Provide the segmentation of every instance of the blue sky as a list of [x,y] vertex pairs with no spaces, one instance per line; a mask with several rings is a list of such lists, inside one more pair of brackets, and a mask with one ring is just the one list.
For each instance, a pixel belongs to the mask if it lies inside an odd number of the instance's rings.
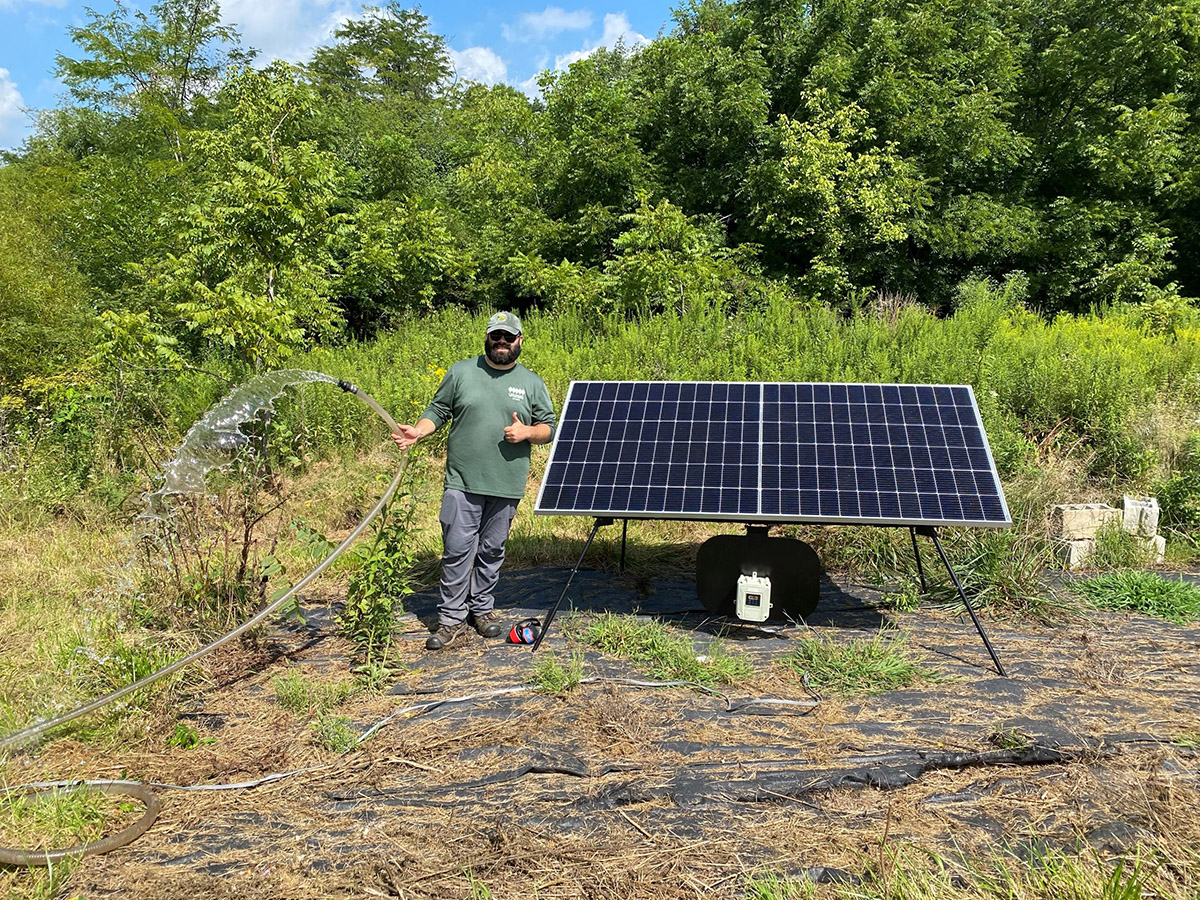
[[[625,0],[566,2],[562,5],[508,0],[475,3],[468,0],[441,0],[420,6],[435,33],[445,36],[459,76],[487,83],[505,82],[533,94],[537,74],[545,69],[563,68],[601,46],[612,46],[620,38],[630,47],[651,39],[671,27],[671,10],[679,0]],[[103,14],[113,10],[113,0],[0,0],[0,148],[16,148],[32,129],[28,111],[53,107],[64,92],[54,75],[56,54],[77,55],[66,28],[86,23],[85,5]],[[244,45],[260,50],[260,62],[276,58],[292,61],[305,60],[313,48],[326,42],[338,24],[361,13],[362,4],[345,0],[224,0],[221,5],[223,21],[238,25]],[[154,0],[132,0],[125,5],[148,10]]]

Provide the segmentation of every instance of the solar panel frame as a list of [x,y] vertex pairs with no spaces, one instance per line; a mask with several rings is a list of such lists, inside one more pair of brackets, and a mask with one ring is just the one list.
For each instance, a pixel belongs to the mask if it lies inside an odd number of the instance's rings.
[[[971,386],[817,382],[575,381],[570,385],[534,508],[536,514],[753,523],[786,523],[1006,527],[1012,522]],[[668,405],[676,414],[662,417]]]

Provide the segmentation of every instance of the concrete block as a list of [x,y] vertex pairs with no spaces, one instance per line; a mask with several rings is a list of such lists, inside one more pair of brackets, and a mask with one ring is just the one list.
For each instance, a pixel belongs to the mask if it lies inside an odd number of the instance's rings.
[[1071,570],[1076,570],[1086,564],[1087,559],[1095,548],[1095,540],[1091,538],[1064,540],[1059,546],[1059,558],[1064,568]]
[[1052,536],[1067,541],[1094,538],[1097,532],[1106,525],[1121,526],[1123,512],[1106,504],[1059,504],[1052,507],[1051,518]]
[[1153,557],[1154,562],[1161,563],[1165,559],[1166,539],[1162,535],[1145,539],[1145,545],[1149,554]]
[[1123,500],[1123,515],[1122,528],[1129,533],[1146,538],[1152,538],[1156,536],[1160,513],[1156,497],[1151,497],[1124,495]]

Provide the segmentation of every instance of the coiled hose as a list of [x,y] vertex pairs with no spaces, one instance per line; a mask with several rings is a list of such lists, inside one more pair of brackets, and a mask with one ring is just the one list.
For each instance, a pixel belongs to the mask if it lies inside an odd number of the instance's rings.
[[[11,751],[52,729],[77,719],[126,696],[203,658],[219,647],[263,622],[322,574],[361,534],[389,502],[401,483],[408,461],[407,449],[392,479],[379,500],[356,527],[324,560],[280,597],[242,624],[189,655],[126,686],[52,719],[42,721],[0,739],[0,752]],[[161,801],[148,789],[136,782],[122,781],[73,782],[76,786],[92,788],[105,792],[132,796],[144,803],[148,811],[136,823],[112,836],[81,846],[45,851],[29,851],[0,847],[0,865],[48,865],[61,860],[106,852],[129,843],[148,830],[161,808]],[[397,423],[375,400],[350,382],[339,380],[337,384],[343,391],[354,394],[381,417],[394,434],[400,429]]]
[[160,798],[147,787],[137,782],[123,781],[91,781],[87,782],[66,782],[25,792],[26,797],[50,793],[58,789],[78,787],[114,795],[133,797],[145,806],[146,811],[138,820],[121,831],[89,843],[66,848],[47,850],[28,850],[0,847],[0,866],[50,866],[66,860],[104,853],[128,844],[145,833],[157,818],[162,806]]

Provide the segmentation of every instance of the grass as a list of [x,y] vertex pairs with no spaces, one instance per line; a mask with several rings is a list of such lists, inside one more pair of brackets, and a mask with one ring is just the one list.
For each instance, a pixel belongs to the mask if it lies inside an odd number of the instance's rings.
[[576,688],[583,676],[583,659],[581,653],[572,653],[565,665],[559,661],[553,652],[547,652],[538,658],[526,682],[535,685],[540,692],[559,696]]
[[[68,848],[89,843],[125,827],[142,814],[142,806],[125,798],[103,793],[82,786],[34,793],[13,792],[4,794],[0,802],[0,847],[36,851]],[[79,860],[71,859],[43,867],[16,868],[0,871],[0,889],[5,896],[27,900],[47,900],[60,896]]]
[[1200,589],[1188,582],[1164,578],[1158,574],[1133,570],[1122,570],[1102,574],[1076,584],[1074,589],[1096,608],[1106,610],[1138,612],[1182,624],[1200,620]]
[[296,714],[323,713],[336,706],[352,695],[358,687],[353,680],[341,680],[330,682],[321,681],[302,674],[299,668],[289,667],[285,673],[274,677],[272,681],[278,706]]
[[7,793],[0,804],[0,845],[29,850],[53,849],[88,843],[113,830],[113,819],[128,818],[135,812],[141,816],[142,806],[125,798],[81,787],[32,793]]
[[584,642],[606,652],[644,666],[653,677],[666,681],[686,681],[708,686],[720,684],[730,685],[749,678],[754,674],[753,665],[743,657],[728,653],[719,641],[710,642],[699,655],[690,638],[675,635],[659,623],[627,615],[605,614],[588,623],[582,637]]
[[864,860],[865,875],[854,883],[817,886],[805,879],[790,878],[773,873],[758,873],[747,879],[745,896],[751,900],[873,900],[1041,900],[1138,900],[1176,895],[1159,884],[1159,867],[1138,853],[1111,863],[1092,855],[1045,849],[1030,861],[997,853],[991,859],[956,861],[906,844],[896,848],[883,848],[878,859]]
[[870,639],[857,639],[840,644],[831,638],[803,637],[800,646],[782,661],[784,667],[806,678],[809,686],[817,692],[844,698],[877,694],[906,687],[916,682],[938,680],[939,672],[922,666],[912,659],[903,637],[881,633]]

